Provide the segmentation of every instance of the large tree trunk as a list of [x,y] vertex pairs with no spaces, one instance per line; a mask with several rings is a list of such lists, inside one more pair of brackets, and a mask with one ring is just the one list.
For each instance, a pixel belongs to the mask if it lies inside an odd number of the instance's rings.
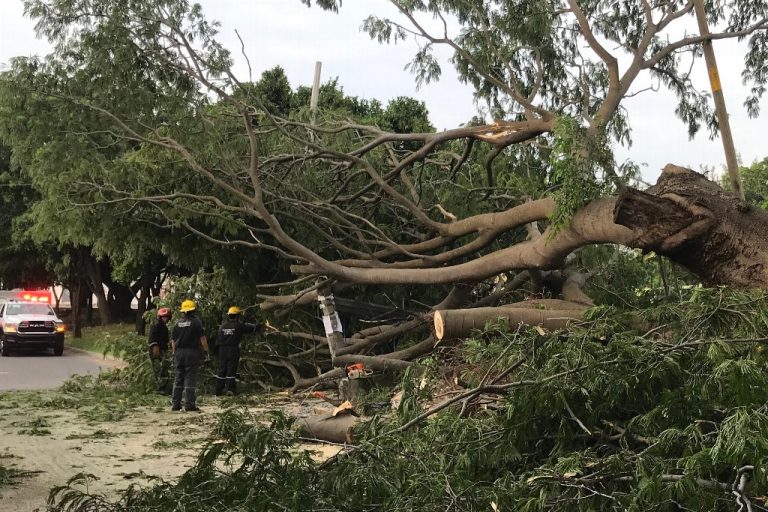
[[[554,234],[550,228],[540,237],[457,264],[430,268],[396,268],[397,263],[372,265],[368,268],[360,266],[345,266],[336,262],[317,262],[307,265],[292,265],[292,270],[298,274],[319,273],[348,283],[367,284],[437,284],[481,281],[510,270],[551,269],[563,268],[567,256],[575,250],[586,245],[611,243],[655,251],[683,264],[709,283],[751,287],[766,287],[768,280],[764,256],[768,247],[766,232],[768,225],[768,212],[752,207],[730,195],[699,173],[670,164],[666,166],[657,184],[645,192],[628,189],[618,197],[601,198],[586,205],[574,215],[569,226]],[[520,227],[531,221],[544,219],[554,211],[555,203],[547,198],[514,207],[503,214],[515,213],[504,217],[505,229]],[[476,216],[476,224],[486,222],[489,230],[503,218]],[[419,258],[404,262],[429,263],[429,259]],[[270,303],[277,303],[277,298],[269,297]]]
[[93,293],[83,293],[86,291],[91,291],[90,287],[86,284],[81,291],[81,307],[84,307],[86,312],[86,324],[92,327],[93,323]]
[[99,314],[101,325],[107,325],[111,322],[107,298],[104,289],[104,282],[101,265],[91,255],[86,264],[86,273],[88,280],[88,285],[92,294],[96,297],[97,307]]
[[110,280],[106,282],[109,291],[107,297],[109,308],[110,317],[115,320],[120,320],[133,319],[133,312],[131,306],[132,302],[135,297],[133,292],[130,288],[121,283]]
[[[571,226],[542,246],[539,240],[534,241],[539,268],[563,261],[568,251],[595,241],[610,242],[610,237],[594,236],[599,233],[613,234],[613,242],[666,256],[689,269],[709,284],[722,284],[740,287],[768,287],[768,212],[744,203],[698,173],[670,164],[665,167],[656,185],[643,192],[628,188],[616,198],[593,203],[577,214]],[[486,322],[497,320],[506,325],[522,324],[561,329],[579,317],[590,301],[579,289],[583,279],[569,279],[562,292],[580,304],[581,311],[548,305],[546,309],[520,310],[517,304],[503,307],[437,311],[434,316],[435,335],[438,340],[467,336],[475,329],[482,329]],[[593,211],[606,211],[606,201],[613,201],[613,217],[594,215]],[[529,252],[522,259],[528,259],[535,256]]]
[[146,327],[146,321],[144,318],[144,314],[148,309],[150,297],[150,284],[146,280],[142,278],[142,284],[139,290],[137,300],[137,308],[135,326],[137,334],[143,336],[145,335]]
[[84,284],[82,279],[77,278],[69,288],[70,296],[71,324],[71,329],[75,338],[82,338],[82,325],[81,318],[83,289],[88,287]]
[[[592,302],[581,290],[585,277],[567,268],[568,256],[585,245],[608,243],[655,252],[685,266],[709,284],[768,288],[768,212],[743,203],[697,172],[668,164],[654,186],[645,191],[626,189],[617,196],[598,199],[586,205],[577,212],[568,226],[554,233],[551,228],[539,236],[531,236],[525,242],[453,265],[436,264],[432,268],[394,267],[397,263],[381,262],[366,268],[361,262],[345,268],[339,262],[321,263],[293,267],[300,272],[319,270],[348,283],[406,284],[477,283],[511,270],[527,270],[514,278],[533,275],[553,282],[565,301],[531,301],[498,307],[487,307],[499,302],[476,301],[472,306],[447,303],[436,307],[433,316],[435,340],[468,336],[473,329],[482,329],[488,321],[498,320],[507,325],[525,324],[557,329],[579,320]],[[415,319],[395,326],[378,326],[354,335],[347,344],[335,347],[335,363],[347,364],[361,359],[359,354],[377,344],[379,336],[390,339],[402,334],[402,329],[416,330],[425,319]],[[489,222],[487,229],[502,229],[495,225],[502,220],[505,229],[519,228],[532,219],[544,219],[554,211],[554,201],[543,199],[516,207],[495,217],[478,217],[475,223]],[[403,368],[424,351],[430,351],[433,340],[428,338],[417,345],[418,353],[394,352],[370,356],[370,367],[383,361],[378,369]],[[264,297],[266,308],[307,301],[315,292],[286,297]],[[341,371],[331,371],[311,379],[297,379],[296,386],[311,385],[339,376]],[[419,264],[431,263],[429,258],[419,258]]]
[[614,222],[632,230],[632,236],[627,245],[666,256],[691,270],[709,284],[722,284],[739,287],[768,288],[768,212],[750,205],[731,195],[699,173],[670,164],[665,167],[656,185],[644,192],[628,189],[617,198],[614,213]]

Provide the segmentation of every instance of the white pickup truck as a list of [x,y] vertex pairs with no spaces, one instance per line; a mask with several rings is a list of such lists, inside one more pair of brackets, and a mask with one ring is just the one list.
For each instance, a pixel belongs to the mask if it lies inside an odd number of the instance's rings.
[[31,349],[53,349],[53,353],[57,356],[63,355],[65,325],[57,316],[49,304],[34,302],[10,301],[0,305],[0,355],[9,356],[11,351]]

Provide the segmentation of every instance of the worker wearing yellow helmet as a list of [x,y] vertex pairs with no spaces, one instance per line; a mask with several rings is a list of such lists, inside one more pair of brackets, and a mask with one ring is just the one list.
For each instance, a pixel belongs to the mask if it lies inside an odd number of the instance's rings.
[[202,359],[208,359],[208,344],[202,323],[196,315],[197,306],[193,300],[187,299],[182,302],[180,309],[184,316],[174,326],[172,334],[172,345],[174,352],[175,371],[172,395],[172,410],[177,411],[181,410],[182,395],[184,395],[184,410],[194,412],[199,412],[196,402],[197,371]]
[[217,341],[219,348],[219,369],[215,386],[214,395],[220,395],[225,392],[236,394],[236,379],[240,356],[240,343],[244,335],[253,333],[262,334],[277,331],[267,322],[263,324],[256,324],[246,323],[241,320],[241,308],[232,305],[227,312],[227,318],[221,325],[218,332]]

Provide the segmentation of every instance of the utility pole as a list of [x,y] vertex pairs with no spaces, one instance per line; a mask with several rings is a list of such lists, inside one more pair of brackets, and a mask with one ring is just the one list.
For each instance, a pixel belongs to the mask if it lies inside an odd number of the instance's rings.
[[316,114],[318,106],[319,91],[321,71],[322,65],[321,61],[316,61],[315,66],[314,78],[313,83],[310,100],[310,123],[312,126],[310,133],[310,140],[313,144],[315,141],[315,137],[314,126],[316,122]]
[[322,63],[321,61],[316,61],[315,66],[314,78],[310,101],[310,109],[313,114],[317,111],[318,103],[320,80]]
[[[735,148],[722,88],[719,76],[718,69],[713,47],[712,40],[708,38],[702,42],[703,50],[715,107],[715,112],[724,149],[730,182],[735,195],[744,201],[744,192],[741,182]],[[694,0],[694,7],[700,33],[702,37],[710,36],[703,0]]]

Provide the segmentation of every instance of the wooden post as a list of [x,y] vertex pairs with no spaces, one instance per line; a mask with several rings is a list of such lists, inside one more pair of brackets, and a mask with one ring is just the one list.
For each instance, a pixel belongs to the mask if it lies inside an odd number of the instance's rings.
[[[715,111],[724,149],[730,181],[735,195],[744,201],[744,193],[740,177],[736,153],[718,70],[717,64],[711,39],[705,39],[702,44],[715,106]],[[694,0],[694,7],[700,33],[702,37],[710,36],[703,0]]]
[[[343,328],[335,305],[335,302],[330,285],[326,284],[317,290],[318,301],[320,306],[324,327],[333,365],[337,366],[336,355],[338,350],[344,346]],[[360,386],[358,380],[352,380],[345,376],[339,383],[339,396],[342,401],[348,400],[354,405],[358,405],[360,396]]]

